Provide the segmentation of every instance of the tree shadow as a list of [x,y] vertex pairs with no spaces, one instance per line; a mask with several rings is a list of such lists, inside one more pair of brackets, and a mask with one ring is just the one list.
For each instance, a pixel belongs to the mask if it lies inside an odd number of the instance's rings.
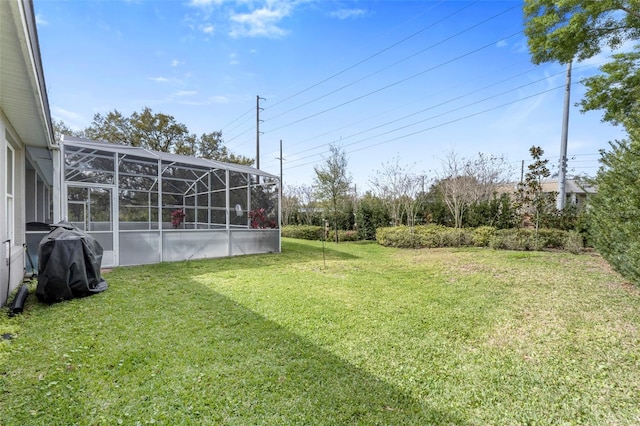
[[283,244],[281,253],[256,254],[204,259],[196,259],[174,262],[166,262],[148,265],[114,268],[113,272],[119,269],[137,268],[141,273],[150,274],[170,274],[175,265],[179,264],[191,274],[203,273],[213,269],[217,271],[231,271],[255,269],[285,264],[291,264],[311,262],[319,262],[335,260],[355,260],[360,258],[350,253],[329,247],[316,246],[302,242],[288,241]]
[[[56,412],[50,409],[52,389],[42,385],[40,377],[46,376],[49,383],[71,383],[76,391],[64,390],[66,415],[81,418],[91,412],[94,419],[105,419],[107,423],[121,419],[124,413],[131,413],[134,417],[146,412],[160,424],[375,424],[388,425],[465,424],[463,417],[432,408],[427,400],[418,400],[397,387],[346,361],[325,349],[202,284],[192,281],[155,283],[142,291],[131,273],[120,276],[109,291],[102,294],[49,307],[45,311],[61,310],[60,314],[84,303],[90,307],[75,312],[75,321],[91,334],[91,349],[96,355],[84,359],[81,367],[60,369],[60,362],[45,362],[61,358],[60,348],[87,348],[87,336],[70,330],[64,315],[47,315],[48,331],[27,326],[23,333],[38,343],[16,345],[13,357],[38,357],[32,361],[33,372],[22,372],[21,377],[5,378],[4,394],[30,393],[28,403],[16,407],[11,414],[13,421],[32,420],[32,412],[42,413],[38,419],[41,424],[59,424]],[[160,293],[150,298],[148,292]]]

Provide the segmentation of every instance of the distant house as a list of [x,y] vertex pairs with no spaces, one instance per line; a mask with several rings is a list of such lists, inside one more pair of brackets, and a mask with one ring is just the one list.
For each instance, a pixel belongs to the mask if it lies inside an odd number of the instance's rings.
[[31,222],[53,222],[53,194],[54,182],[53,161],[57,149],[53,132],[40,54],[33,6],[31,0],[1,0],[0,5],[0,204],[0,255],[2,263],[0,270],[0,302],[4,303],[10,290],[19,286],[24,274],[25,259],[23,246],[26,236],[26,223]]
[[[566,198],[566,205],[572,205],[581,206],[585,205],[590,196],[597,193],[597,188],[589,184],[583,180],[567,179],[565,188]],[[559,191],[559,181],[556,179],[550,179],[542,182],[541,186],[544,193],[557,195]],[[498,194],[505,193],[516,195],[518,188],[518,183],[511,183],[501,186],[498,190]]]
[[[588,183],[583,180],[567,179],[565,188],[566,198],[566,205],[572,205],[581,206],[585,205],[590,196],[597,193],[597,188],[588,184]],[[559,193],[559,180],[547,180],[542,183],[542,190],[546,193]]]

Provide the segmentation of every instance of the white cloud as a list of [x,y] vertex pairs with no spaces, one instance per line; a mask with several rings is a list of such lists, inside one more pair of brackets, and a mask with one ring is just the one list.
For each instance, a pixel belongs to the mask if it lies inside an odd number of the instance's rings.
[[235,53],[231,53],[229,56],[229,64],[232,65],[236,65],[240,63],[238,59],[238,55]]
[[229,102],[229,98],[225,96],[213,96],[208,99],[213,103],[220,104]]
[[168,79],[164,77],[149,77],[149,80],[151,80],[158,83],[164,83],[169,82],[169,79]]
[[176,92],[175,91],[175,96],[181,96],[179,97],[188,96],[194,96],[198,94],[198,92],[196,91],[189,91],[181,90]]
[[279,22],[290,14],[291,10],[291,4],[286,3],[280,3],[270,4],[249,13],[232,14],[230,20],[235,24],[230,34],[231,37],[262,37],[277,38],[285,35],[289,32],[278,26]]
[[204,7],[212,5],[218,5],[222,4],[223,0],[191,0],[189,4],[192,6],[199,7]]
[[211,24],[205,24],[200,27],[201,31],[205,33],[206,34],[213,34],[215,31],[215,27]]
[[172,67],[176,67],[182,64],[184,64],[184,62],[182,62],[176,59],[174,59],[173,61],[172,59],[171,65]]
[[592,57],[579,62],[580,66],[592,67],[596,68],[602,66],[603,64],[611,61],[611,55],[619,53],[625,53],[633,51],[637,41],[629,40],[626,42],[616,50],[612,50],[607,46],[603,47],[600,53]]
[[496,43],[496,47],[501,48],[506,47],[508,44],[506,40],[501,40]]
[[41,14],[37,14],[35,18],[36,18],[36,24],[39,25],[43,26],[48,25],[48,21],[47,21],[43,18]]
[[338,19],[343,20],[355,18],[363,16],[366,14],[366,11],[362,9],[341,9],[331,13],[331,16]]
[[70,121],[68,120],[74,121],[83,120],[83,116],[81,114],[58,107],[54,107],[52,110],[53,114],[59,117],[63,120]]

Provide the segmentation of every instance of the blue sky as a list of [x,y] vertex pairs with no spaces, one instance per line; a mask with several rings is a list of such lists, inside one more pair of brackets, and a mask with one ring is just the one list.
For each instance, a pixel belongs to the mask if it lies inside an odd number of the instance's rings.
[[[221,130],[227,146],[233,153],[256,157],[256,95],[265,99],[260,101],[260,166],[268,172],[279,174],[279,140],[283,141],[284,185],[312,184],[315,166],[325,161],[330,143],[335,143],[347,153],[349,170],[360,192],[369,188],[368,182],[385,162],[397,159],[415,172],[434,177],[447,153],[454,151],[463,158],[481,153],[505,156],[513,167],[513,177],[519,177],[521,160],[529,160],[528,148],[539,144],[555,168],[559,158],[566,67],[556,64],[532,65],[523,33],[522,1],[350,1],[308,0],[227,1],[217,0],[118,0],[88,1],[34,0],[42,57],[53,117],[78,130],[90,125],[93,115],[117,109],[126,116],[145,107],[173,116],[194,134]],[[600,122],[600,112],[583,113],[571,106],[568,151],[570,174],[596,173],[599,148],[608,148],[608,141],[625,137],[621,129]],[[572,106],[585,92],[579,81],[593,74],[607,57],[603,55],[573,66]]]

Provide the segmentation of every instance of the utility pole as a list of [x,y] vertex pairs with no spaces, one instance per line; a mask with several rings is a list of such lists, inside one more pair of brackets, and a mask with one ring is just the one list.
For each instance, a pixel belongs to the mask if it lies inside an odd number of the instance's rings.
[[282,144],[282,140],[280,140],[280,146],[279,144],[280,151],[280,155],[278,159],[280,160],[280,188],[282,194],[283,182],[283,161]]
[[283,224],[282,219],[282,211],[283,189],[283,171],[282,164],[283,160],[282,149],[282,140],[280,140],[280,145],[279,143],[280,151],[279,159],[280,161],[280,171],[279,194],[279,203],[278,214],[279,218],[278,219],[279,226],[280,228]]
[[567,71],[563,118],[561,142],[560,164],[559,177],[559,192],[557,202],[557,209],[560,210],[564,209],[566,200],[566,182],[567,160],[568,129],[569,121],[570,97],[572,62],[567,63]]
[[262,109],[260,106],[260,100],[267,100],[257,95],[256,98],[256,168],[260,170],[260,121],[261,123],[260,116],[260,112]]

